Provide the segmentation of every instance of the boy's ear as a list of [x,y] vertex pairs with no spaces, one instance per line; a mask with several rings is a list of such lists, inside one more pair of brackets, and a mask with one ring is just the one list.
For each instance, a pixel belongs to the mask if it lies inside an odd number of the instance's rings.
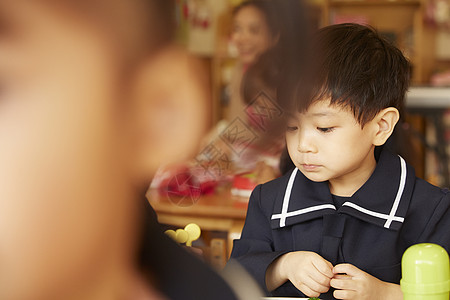
[[375,133],[374,140],[373,144],[376,146],[380,146],[384,144],[391,135],[400,117],[399,111],[393,107],[388,107],[379,112],[376,116],[373,121],[377,124],[377,132]]

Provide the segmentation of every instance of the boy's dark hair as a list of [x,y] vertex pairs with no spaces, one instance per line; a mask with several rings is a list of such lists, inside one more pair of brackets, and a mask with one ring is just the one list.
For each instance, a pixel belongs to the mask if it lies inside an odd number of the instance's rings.
[[297,110],[304,111],[315,101],[330,98],[331,104],[350,108],[361,127],[374,118],[378,112],[388,107],[395,107],[401,112],[403,108],[405,95],[409,85],[410,77],[410,64],[401,51],[381,36],[372,28],[361,25],[348,23],[325,27],[319,30],[312,40],[310,63],[306,77],[300,80],[296,86]]

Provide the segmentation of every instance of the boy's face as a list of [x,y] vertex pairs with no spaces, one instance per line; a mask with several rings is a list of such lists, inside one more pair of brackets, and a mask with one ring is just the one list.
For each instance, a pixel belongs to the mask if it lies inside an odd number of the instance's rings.
[[371,175],[376,165],[373,140],[376,128],[372,122],[367,123],[362,129],[352,112],[346,108],[329,105],[329,100],[320,100],[312,103],[306,112],[296,114],[289,120],[286,135],[287,146],[291,159],[301,172],[309,179],[317,182],[328,181],[332,193],[342,196],[351,196]]

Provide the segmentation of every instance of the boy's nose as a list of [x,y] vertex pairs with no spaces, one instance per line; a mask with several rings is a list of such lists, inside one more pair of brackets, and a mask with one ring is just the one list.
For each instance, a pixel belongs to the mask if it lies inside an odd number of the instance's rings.
[[308,134],[303,133],[299,133],[298,136],[298,143],[297,150],[302,153],[316,152],[316,148],[312,142],[311,138],[306,135]]

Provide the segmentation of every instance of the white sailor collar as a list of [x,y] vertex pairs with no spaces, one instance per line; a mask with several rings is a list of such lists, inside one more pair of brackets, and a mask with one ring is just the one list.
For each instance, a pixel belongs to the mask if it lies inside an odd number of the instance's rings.
[[327,182],[315,182],[308,180],[296,167],[290,174],[284,193],[279,193],[275,201],[273,213],[271,217],[271,225],[273,229],[284,227],[321,217],[327,214],[343,213],[373,224],[389,229],[396,230],[400,229],[408,209],[415,183],[415,173],[413,168],[405,162],[402,157],[395,155],[384,149],[380,155],[375,171],[364,185],[338,209],[335,206]]

